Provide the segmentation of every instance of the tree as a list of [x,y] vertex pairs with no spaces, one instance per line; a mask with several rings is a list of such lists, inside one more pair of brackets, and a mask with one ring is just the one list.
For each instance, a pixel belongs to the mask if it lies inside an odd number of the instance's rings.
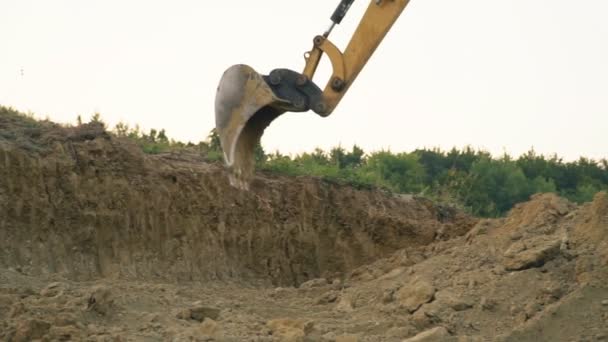
[[221,147],[220,137],[215,128],[213,128],[210,132],[207,138],[209,145],[210,150],[219,152],[222,150]]
[[473,213],[484,216],[498,216],[509,210],[514,204],[525,200],[530,196],[528,182],[522,170],[513,162],[507,159],[495,160],[488,158],[482,158],[473,164],[471,168],[471,179],[470,192],[465,199],[467,205],[471,207]]
[[127,137],[129,133],[129,126],[126,124],[122,122],[120,122],[115,125],[114,132],[117,136],[122,137]]
[[98,124],[105,128],[106,128],[106,124],[105,123],[101,118],[101,114],[97,112],[95,112],[91,118],[90,123],[93,124]]
[[386,187],[394,191],[402,193],[418,193],[423,189],[424,169],[418,161],[418,157],[414,154],[401,153],[397,154],[393,154],[389,151],[374,152],[368,157],[364,169],[364,174],[367,178],[372,180],[377,185]]

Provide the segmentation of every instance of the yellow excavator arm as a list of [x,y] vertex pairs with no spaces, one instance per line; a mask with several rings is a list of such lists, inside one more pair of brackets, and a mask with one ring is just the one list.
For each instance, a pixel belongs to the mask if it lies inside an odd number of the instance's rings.
[[[342,0],[331,18],[332,24],[328,30],[313,39],[313,48],[305,54],[305,67],[301,73],[288,69],[275,69],[267,75],[260,75],[251,67],[241,64],[232,66],[224,72],[218,87],[215,104],[216,128],[223,150],[225,163],[231,171],[230,176],[231,184],[242,189],[247,189],[254,172],[254,148],[259,142],[265,128],[275,119],[286,112],[303,112],[311,110],[323,117],[330,115],[339,103],[383,39],[406,7],[410,0],[372,0],[344,52],[328,39],[333,28],[342,21],[354,0]],[[328,57],[332,66],[332,75],[323,90],[314,83],[313,78],[323,54]]]
[[[326,31],[324,35],[315,37],[313,41],[313,49],[305,55],[306,63],[303,73],[308,79],[312,79],[322,55],[327,55],[330,59],[333,71],[331,78],[323,91],[323,108],[313,109],[317,113],[324,116],[330,115],[340,101],[393,25],[399,17],[409,2],[409,0],[372,0],[343,54],[327,37],[332,29]],[[332,17],[334,21],[342,8],[348,8],[354,0],[343,0]],[[337,22],[333,21],[332,28]]]

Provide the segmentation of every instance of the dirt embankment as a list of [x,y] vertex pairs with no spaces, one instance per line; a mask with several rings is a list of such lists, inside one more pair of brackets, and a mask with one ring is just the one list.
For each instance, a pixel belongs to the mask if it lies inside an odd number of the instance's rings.
[[72,128],[30,126],[0,116],[0,339],[9,341],[54,340],[125,341],[608,341],[608,194],[598,194],[592,203],[577,206],[552,194],[539,195],[513,209],[506,218],[477,220],[453,209],[420,198],[352,188],[309,178],[292,178],[258,175],[248,193],[232,189],[221,166],[204,163],[195,153],[144,155],[134,144],[110,137],[94,125]]
[[115,139],[100,131],[85,127],[86,135],[75,132],[46,141],[45,151],[32,152],[5,141],[0,147],[0,247],[4,252],[0,257],[0,267],[19,267],[25,273],[61,273],[73,279],[87,280],[100,277],[159,278],[170,280],[247,279],[270,281],[275,284],[294,285],[319,276],[338,276],[354,268],[407,246],[429,244],[441,233],[444,238],[463,234],[475,221],[450,208],[437,206],[425,200],[371,191],[361,191],[308,178],[294,179],[279,177],[256,179],[250,192],[242,192],[231,187],[221,166],[205,163],[195,155],[145,155],[129,141]]

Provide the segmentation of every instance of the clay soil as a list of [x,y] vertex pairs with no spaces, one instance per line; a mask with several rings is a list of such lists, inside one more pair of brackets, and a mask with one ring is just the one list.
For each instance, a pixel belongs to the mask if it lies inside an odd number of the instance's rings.
[[232,188],[221,164],[208,163],[192,150],[146,156],[131,142],[108,135],[99,125],[90,124],[70,129],[50,123],[36,123],[8,114],[0,114],[0,341],[492,341],[608,341],[608,195],[600,192],[592,202],[578,206],[553,194],[539,194],[514,208],[504,219],[476,219],[457,209],[416,196],[398,195],[376,190],[354,188],[309,177],[294,178],[258,173],[248,192]]

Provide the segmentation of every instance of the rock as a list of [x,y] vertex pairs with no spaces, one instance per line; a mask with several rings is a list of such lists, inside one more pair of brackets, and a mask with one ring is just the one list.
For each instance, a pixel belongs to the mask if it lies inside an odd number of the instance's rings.
[[156,323],[160,321],[160,315],[156,313],[151,313],[146,315],[145,314],[144,320],[149,322],[152,323]]
[[326,333],[321,336],[321,340],[324,342],[335,342],[337,337],[335,336],[337,336],[335,332],[334,332],[331,331]]
[[334,290],[326,292],[322,295],[316,300],[316,304],[322,305],[325,304],[333,303],[337,300],[339,296],[339,292]]
[[30,341],[44,337],[48,332],[51,326],[48,322],[43,321],[34,319],[27,320],[21,321],[17,323],[16,329],[13,341],[16,342],[23,342]]
[[601,303],[601,305],[606,306],[608,306],[608,300],[603,300]]
[[12,305],[9,311],[9,317],[14,318],[15,318],[21,315],[27,311],[24,304],[20,302],[17,302]]
[[90,335],[101,335],[106,333],[106,332],[104,328],[94,324],[88,324],[86,327],[87,333]]
[[451,337],[448,331],[445,327],[437,327],[432,329],[431,329],[421,333],[409,339],[403,340],[403,342],[443,342],[447,340]]
[[19,295],[21,299],[23,299],[36,294],[36,292],[30,288],[28,287],[24,287],[19,290]]
[[176,318],[184,320],[190,320],[191,318],[191,313],[190,309],[182,309],[178,311],[177,312],[175,315]]
[[497,304],[494,300],[486,298],[487,297],[482,297],[480,302],[480,306],[482,310],[491,311],[493,311],[495,308]]
[[457,342],[484,342],[484,340],[482,337],[476,336],[459,336],[457,340]]
[[403,267],[399,267],[392,270],[379,278],[381,280],[388,280],[396,278],[400,276],[406,272],[407,268]]
[[487,234],[488,230],[488,229],[491,225],[492,221],[488,219],[483,219],[476,224],[465,236],[465,238],[467,242],[471,242],[476,236],[483,235]]
[[58,282],[53,282],[48,285],[43,289],[40,291],[40,295],[44,297],[54,297],[64,292],[67,287],[66,285]]
[[13,296],[5,295],[1,295],[0,293],[0,315],[3,315],[8,308],[10,308],[15,301],[15,299]]
[[342,336],[338,336],[335,338],[335,342],[358,342],[359,340],[358,336],[356,335],[340,335]]
[[72,326],[54,326],[50,328],[49,334],[52,341],[76,341],[82,339],[81,332],[76,327]]
[[539,304],[533,302],[529,302],[531,303],[526,304],[524,308],[524,312],[526,317],[526,320],[532,318],[537,312],[541,310],[541,308]]
[[314,279],[307,281],[303,283],[298,287],[301,289],[311,289],[313,288],[325,286],[329,284],[326,278],[318,278],[318,279]]
[[519,241],[515,243],[505,252],[503,264],[508,271],[518,271],[528,269],[534,267],[540,267],[557,256],[560,251],[561,241],[559,238],[542,236],[526,241]]
[[394,301],[395,299],[395,295],[396,289],[385,289],[382,295],[382,303],[387,304],[388,304]]
[[544,294],[551,299],[555,300],[559,299],[563,296],[566,291],[563,287],[563,286],[558,283],[547,283],[545,287],[542,290],[543,294]]
[[76,325],[76,318],[73,314],[67,313],[59,313],[55,318],[53,321],[53,325],[58,327],[71,326]]
[[416,311],[411,317],[412,323],[414,327],[418,329],[418,331],[426,329],[433,325],[431,319],[422,308],[421,309]]
[[203,335],[212,337],[216,338],[221,337],[221,330],[219,325],[215,320],[208,318],[206,318],[201,324],[198,329],[199,332]]
[[396,294],[397,301],[399,302],[399,305],[407,310],[411,313],[415,312],[420,306],[433,300],[435,292],[435,288],[429,283],[425,281],[417,281],[413,283],[402,287]]
[[385,337],[390,338],[396,339],[397,338],[404,338],[408,336],[410,336],[416,333],[417,332],[416,328],[410,325],[405,325],[407,326],[403,326],[393,327],[386,331]]
[[273,291],[269,293],[269,296],[272,298],[277,298],[282,296],[288,293],[288,289],[282,287],[278,287],[273,290]]
[[588,255],[577,258],[575,267],[576,281],[580,284],[585,284],[591,281],[594,268],[593,258]]
[[436,297],[437,301],[451,308],[456,311],[463,311],[472,308],[473,306],[471,302],[462,298],[458,296],[453,293],[446,291],[437,292]]
[[342,296],[341,295],[340,300],[336,306],[335,310],[337,311],[346,313],[354,311],[354,306],[350,297],[351,296]]
[[202,322],[207,318],[214,320],[214,321],[218,319],[221,311],[215,308],[206,307],[202,307],[190,308],[181,310],[176,314],[176,318],[184,320],[193,320],[197,321]]
[[97,286],[93,288],[88,300],[88,304],[87,309],[92,310],[102,315],[108,315],[114,307],[114,298],[112,293],[108,287],[104,286]]
[[509,237],[512,241],[517,241],[521,239],[522,239],[523,236],[521,232],[516,231],[512,233],[511,233]]
[[303,338],[307,335],[311,333],[314,327],[314,323],[311,321],[307,321],[296,319],[275,319],[267,322],[267,326],[271,331],[273,335],[279,337],[281,341],[297,341]]
[[197,308],[190,309],[190,317],[195,320],[201,322],[202,322],[207,318],[209,318],[213,320],[217,320],[218,319],[220,314],[220,310],[215,308],[205,307],[195,307]]

